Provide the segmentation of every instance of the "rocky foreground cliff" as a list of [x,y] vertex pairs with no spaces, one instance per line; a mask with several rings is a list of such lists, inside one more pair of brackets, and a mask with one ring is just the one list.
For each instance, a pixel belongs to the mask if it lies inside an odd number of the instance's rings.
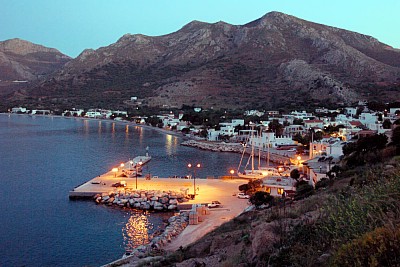
[[[400,93],[400,51],[382,43],[373,37],[345,30],[314,23],[278,12],[271,12],[261,18],[244,25],[232,25],[224,22],[208,23],[193,21],[174,33],[152,37],[139,34],[122,36],[116,43],[94,50],[88,49],[69,62],[53,76],[25,94],[33,102],[40,98],[42,102],[49,98],[53,104],[61,103],[86,107],[93,106],[118,105],[122,107],[131,96],[137,96],[144,105],[160,107],[180,107],[184,105],[219,108],[274,108],[318,104],[326,106],[330,103],[351,102],[361,99],[370,99],[388,101],[399,99]],[[14,101],[16,96],[10,95],[8,101]]]

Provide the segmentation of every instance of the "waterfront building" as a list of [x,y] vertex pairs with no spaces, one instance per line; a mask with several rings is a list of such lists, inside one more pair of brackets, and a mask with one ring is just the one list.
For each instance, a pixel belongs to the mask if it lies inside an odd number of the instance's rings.
[[267,151],[269,147],[276,148],[282,145],[296,145],[296,142],[292,140],[293,139],[289,136],[276,136],[274,132],[262,132],[261,135],[255,135],[250,138],[250,145],[253,146],[258,149],[262,149],[263,151]]
[[11,112],[14,113],[27,113],[27,109],[23,107],[15,107],[13,108],[12,108]]

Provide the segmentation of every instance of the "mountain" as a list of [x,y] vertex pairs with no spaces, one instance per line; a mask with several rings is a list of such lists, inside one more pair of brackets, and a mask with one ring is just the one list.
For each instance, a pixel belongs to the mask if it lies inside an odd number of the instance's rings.
[[0,88],[4,89],[0,91],[0,94],[7,90],[14,88],[19,88],[35,82],[45,77],[49,74],[62,67],[67,62],[71,60],[71,58],[61,53],[57,49],[49,48],[19,39],[11,39],[0,42]]
[[[207,23],[196,21],[191,22],[176,32],[161,36],[152,37],[139,34],[122,36],[116,43],[95,50],[87,49],[76,58],[70,61],[50,78],[26,93],[27,96],[44,101],[51,99],[52,103],[58,103],[85,106],[123,106],[123,102],[132,96],[136,96],[149,106],[173,106],[180,107],[184,104],[212,108],[286,108],[315,104],[327,105],[340,102],[351,102],[361,99],[387,101],[400,99],[400,51],[382,43],[372,37],[349,31],[310,22],[278,12],[271,12],[256,20],[244,25],[231,25],[225,22]],[[10,96],[9,101],[13,100],[16,96]]]

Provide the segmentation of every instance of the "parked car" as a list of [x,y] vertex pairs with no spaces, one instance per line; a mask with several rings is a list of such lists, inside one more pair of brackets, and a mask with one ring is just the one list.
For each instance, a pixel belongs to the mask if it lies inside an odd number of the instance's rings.
[[218,201],[212,201],[212,203],[209,203],[207,204],[208,208],[215,208],[220,207],[221,203]]
[[113,187],[126,187],[127,185],[126,181],[122,181],[112,184]]
[[238,198],[243,199],[249,199],[250,197],[250,196],[244,193],[238,193],[237,196]]

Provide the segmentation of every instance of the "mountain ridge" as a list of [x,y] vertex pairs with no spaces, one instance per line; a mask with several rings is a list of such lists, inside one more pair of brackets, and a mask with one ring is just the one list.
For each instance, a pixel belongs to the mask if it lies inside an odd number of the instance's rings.
[[[243,25],[233,25],[223,22],[210,23],[195,21],[189,23],[173,33],[159,36],[148,36],[140,34],[125,34],[112,44],[95,50],[86,49],[77,57],[69,61],[50,78],[43,82],[28,93],[31,97],[44,99],[48,98],[57,99],[65,104],[86,106],[93,105],[115,105],[123,107],[123,102],[133,96],[138,96],[145,105],[163,107],[179,107],[183,105],[194,105],[209,108],[232,108],[236,107],[273,108],[302,103],[351,102],[361,99],[367,99],[377,92],[378,100],[399,99],[400,65],[400,52],[370,36],[311,22],[278,12],[271,12],[258,19]],[[290,101],[286,98],[292,94]]]

